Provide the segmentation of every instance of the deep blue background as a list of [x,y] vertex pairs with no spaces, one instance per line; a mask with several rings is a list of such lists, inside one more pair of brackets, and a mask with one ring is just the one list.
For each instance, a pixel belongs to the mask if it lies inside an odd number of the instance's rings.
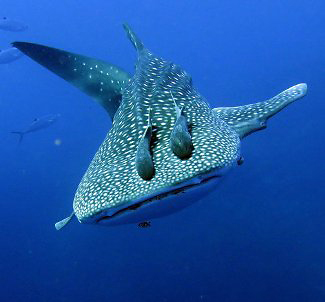
[[[78,224],[76,220],[59,233],[52,224],[70,213],[75,190],[84,172],[111,124],[102,108],[76,89],[27,58],[0,67],[0,159],[0,301],[81,301],[147,302],[188,301],[258,302],[279,301],[325,301],[325,194],[324,91],[325,69],[325,2],[321,0],[287,1],[217,1],[213,0],[197,1],[172,0],[156,1],[106,1],[102,0],[82,1],[1,0],[1,14],[24,21],[30,26],[28,31],[20,33],[0,32],[0,48],[5,48],[14,40],[37,42],[108,60],[132,72],[136,54],[122,29],[121,22],[128,21],[149,48],[157,54],[183,66],[192,76],[196,86],[213,107],[238,105],[266,99],[295,84],[305,81],[309,86],[308,95],[270,120],[268,129],[248,137],[241,146],[246,163],[231,173],[214,194],[182,212],[153,222],[152,228],[140,229],[133,225],[109,228]],[[10,131],[24,128],[35,118],[50,113],[62,113],[62,119],[50,128],[28,135],[20,146]],[[59,137],[63,144],[57,147],[53,141]]]

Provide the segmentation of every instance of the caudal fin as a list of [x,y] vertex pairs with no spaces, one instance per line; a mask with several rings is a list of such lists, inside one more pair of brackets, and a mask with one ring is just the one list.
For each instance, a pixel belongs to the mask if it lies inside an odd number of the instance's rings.
[[15,131],[12,131],[11,133],[20,135],[19,136],[19,143],[21,143],[23,139],[25,133],[23,132]]

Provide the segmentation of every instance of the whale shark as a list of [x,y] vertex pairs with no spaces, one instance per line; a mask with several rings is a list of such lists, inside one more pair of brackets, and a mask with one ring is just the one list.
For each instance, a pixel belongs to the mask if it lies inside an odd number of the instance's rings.
[[303,83],[294,86],[267,100],[241,106],[212,108],[206,100],[193,85],[191,76],[178,65],[157,56],[147,49],[129,25],[123,24],[124,28],[137,53],[134,75],[130,74],[114,64],[82,55],[38,44],[26,42],[13,42],[14,46],[34,60],[95,99],[107,112],[112,120],[112,126],[91,162],[76,191],[71,215],[55,224],[56,229],[61,229],[75,217],[82,223],[105,225],[115,225],[133,223],[142,227],[149,226],[152,219],[169,215],[186,207],[201,199],[216,188],[219,181],[227,171],[243,162],[240,150],[241,140],[252,133],[266,128],[268,119],[296,100],[304,96],[307,91],[307,85]]

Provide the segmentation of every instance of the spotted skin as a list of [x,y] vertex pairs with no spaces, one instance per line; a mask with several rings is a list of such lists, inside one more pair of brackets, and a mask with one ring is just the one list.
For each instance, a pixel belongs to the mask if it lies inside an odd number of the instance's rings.
[[235,107],[222,107],[213,109],[216,117],[222,120],[235,129],[238,134],[242,138],[256,131],[266,128],[266,123],[268,119],[296,100],[304,96],[307,91],[307,85],[303,83],[294,86],[284,91],[272,98],[263,102],[260,102],[253,104]]
[[128,73],[124,71],[120,68],[110,63],[54,48],[33,43],[23,42],[15,42],[11,44],[34,60],[70,83],[93,98],[104,107],[111,117],[113,119],[117,109],[119,107],[122,96],[121,92],[123,87],[130,77]]
[[[187,73],[178,66],[155,56],[148,49],[143,49],[139,54],[135,74],[123,90],[123,96],[121,104],[115,116],[112,127],[83,178],[75,195],[74,206],[75,213],[81,222],[94,222],[101,217],[118,210],[123,206],[128,206],[143,197],[179,184],[197,176],[231,165],[237,159],[239,152],[239,138],[236,132],[221,120],[215,118],[212,110],[200,94],[193,88],[191,80]],[[171,91],[176,102],[180,107],[184,107],[184,113],[192,127],[192,137],[194,148],[192,155],[188,160],[182,160],[173,153],[170,147],[170,135],[177,118],[174,104],[171,97]],[[149,181],[143,179],[138,175],[135,163],[135,158],[138,145],[148,124],[149,108],[151,108],[151,122],[156,133],[152,141],[151,148],[155,171],[153,178]]]
[[[265,102],[237,107],[211,109],[207,102],[193,87],[191,77],[179,66],[156,56],[145,47],[127,24],[123,26],[138,54],[135,73],[131,78],[117,67],[105,64],[99,68],[96,60],[80,56],[75,60],[77,65],[72,64],[75,55],[58,50],[49,49],[43,46],[20,42],[13,44],[18,48],[37,61],[89,94],[101,99],[103,107],[114,117],[112,127],[94,157],[80,183],[76,192],[73,205],[75,215],[81,223],[101,223],[112,219],[125,211],[150,213],[144,205],[166,204],[169,195],[174,195],[169,200],[179,203],[179,195],[189,188],[195,188],[208,182],[213,177],[218,178],[225,169],[237,164],[240,159],[240,139],[262,127],[266,120],[296,99],[304,95],[306,91],[306,84],[300,84]],[[190,158],[183,159],[175,155],[170,145],[170,137],[179,115],[175,109],[175,102],[182,110],[182,115],[189,126],[193,148]],[[137,151],[140,147],[149,124],[150,126],[150,138],[146,142],[146,147],[149,148],[155,173],[147,180],[139,175],[136,163]],[[109,75],[104,85],[105,91],[99,91],[99,84],[103,79],[103,75],[97,73],[95,89],[87,89],[89,69],[96,63],[100,71],[112,67],[115,73]],[[71,215],[55,225],[59,229],[71,220]],[[109,105],[112,100],[111,95],[120,98],[114,106]],[[60,53],[64,58],[68,58],[69,63],[60,64]],[[138,223],[158,216],[144,216]],[[36,54],[35,50],[45,49],[44,55]],[[75,67],[78,75],[73,74]],[[194,196],[201,197],[200,192]],[[106,94],[110,97],[108,102]]]

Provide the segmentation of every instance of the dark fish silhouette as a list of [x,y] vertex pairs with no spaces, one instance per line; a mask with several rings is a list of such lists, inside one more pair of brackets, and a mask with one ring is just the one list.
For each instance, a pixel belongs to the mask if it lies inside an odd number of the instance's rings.
[[19,21],[7,18],[8,17],[4,17],[0,19],[0,29],[8,31],[17,32],[23,31],[27,30],[28,26],[25,24]]
[[143,228],[147,228],[151,226],[151,222],[149,221],[143,221],[145,222],[138,223],[138,227]]
[[14,47],[12,47],[5,50],[0,50],[0,64],[5,64],[10,63],[18,59],[23,56],[23,53],[16,48]]
[[20,135],[19,136],[19,143],[22,141],[25,134],[37,131],[48,127],[57,121],[60,116],[60,114],[48,114],[50,115],[46,115],[40,118],[35,118],[28,128],[22,131],[12,131],[11,133]]

